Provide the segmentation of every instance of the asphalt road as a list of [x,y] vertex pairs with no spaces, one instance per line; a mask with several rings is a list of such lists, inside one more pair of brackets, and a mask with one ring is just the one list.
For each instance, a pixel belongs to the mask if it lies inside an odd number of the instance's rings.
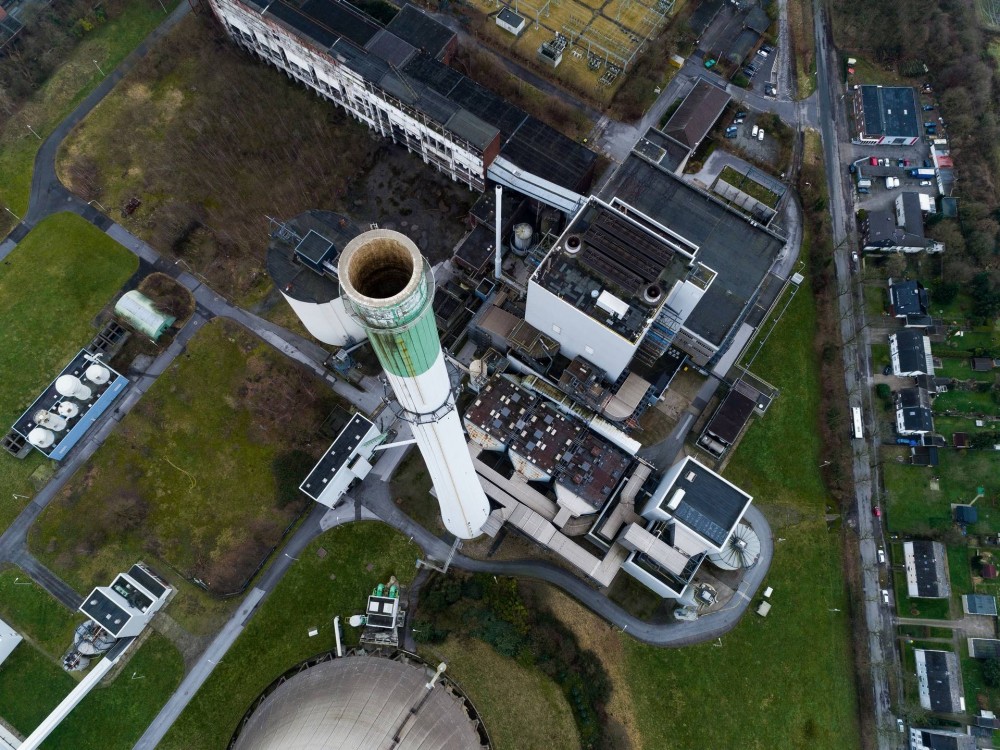
[[870,705],[874,711],[878,746],[883,749],[899,747],[902,736],[897,730],[889,684],[889,673],[901,674],[893,637],[892,612],[882,601],[877,548],[884,545],[883,529],[873,514],[873,506],[879,504],[877,467],[872,459],[878,449],[872,393],[872,370],[864,305],[860,286],[852,277],[850,253],[857,245],[854,236],[853,195],[846,181],[846,160],[840,156],[840,142],[848,140],[843,102],[844,86],[840,81],[838,56],[833,44],[827,14],[820,0],[814,0],[818,87],[823,143],[831,210],[843,358],[849,402],[844,407],[863,407],[866,440],[852,440],[853,456],[852,466],[856,495],[855,512],[847,519],[858,535],[861,559],[864,618],[868,637],[864,646],[867,650],[874,694],[861,705]]

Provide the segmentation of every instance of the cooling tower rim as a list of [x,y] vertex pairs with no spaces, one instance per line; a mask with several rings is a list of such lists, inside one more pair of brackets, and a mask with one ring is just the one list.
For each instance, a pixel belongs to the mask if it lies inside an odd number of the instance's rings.
[[[407,236],[397,231],[384,229],[374,229],[362,233],[349,242],[341,253],[338,262],[338,276],[344,295],[356,302],[369,308],[385,308],[397,305],[412,295],[420,286],[424,278],[425,260],[416,244]],[[391,241],[407,252],[412,265],[412,271],[409,280],[401,290],[390,297],[382,298],[374,298],[361,293],[354,285],[351,278],[352,266],[356,258],[373,245],[385,241]]]

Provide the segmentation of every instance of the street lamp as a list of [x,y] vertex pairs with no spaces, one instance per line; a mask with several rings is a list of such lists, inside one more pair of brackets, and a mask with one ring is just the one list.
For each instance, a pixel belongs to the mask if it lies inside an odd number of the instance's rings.
[[98,63],[99,62],[95,59],[94,58],[93,62],[97,68],[101,75],[106,77],[106,75]]
[[108,213],[107,209],[101,204],[96,200],[90,200],[89,202],[88,200],[88,205],[94,204],[95,205],[103,211],[103,212]]
[[[5,210],[13,216],[20,222],[22,219],[16,214],[8,207],[4,205],[4,210]],[[19,497],[16,494],[15,497]]]
[[42,139],[32,127],[29,123],[26,128],[39,140],[43,140]]

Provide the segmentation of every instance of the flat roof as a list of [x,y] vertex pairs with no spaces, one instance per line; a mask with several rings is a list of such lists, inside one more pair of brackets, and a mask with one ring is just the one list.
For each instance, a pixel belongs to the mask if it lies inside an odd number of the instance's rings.
[[117,636],[133,616],[98,589],[95,588],[82,604],[80,610],[86,614],[99,625],[113,635]]
[[[38,412],[43,411],[55,414],[62,402],[73,402],[79,409],[77,416],[66,418],[67,426],[63,431],[53,431],[54,444],[46,448],[33,447],[51,459],[62,460],[93,426],[97,420],[122,393],[130,381],[117,372],[102,358],[97,363],[109,371],[110,377],[104,385],[98,385],[85,378],[86,371],[95,361],[95,357],[85,349],[81,349],[14,423],[12,429],[26,439],[32,430],[39,426],[35,419]],[[62,396],[56,388],[56,382],[62,377],[68,375],[80,379],[91,391],[92,397],[85,402]]]
[[529,116],[525,119],[502,147],[500,154],[518,166],[564,188],[579,192],[585,191],[589,186],[598,155],[584,145],[573,140],[537,119]]
[[153,574],[142,566],[136,564],[129,569],[128,574],[134,581],[140,585],[156,598],[162,597],[167,591],[168,587]]
[[964,611],[969,614],[996,616],[998,615],[996,597],[983,594],[968,594],[962,596]]
[[[641,337],[650,318],[663,306],[674,283],[688,275],[689,257],[676,251],[662,239],[648,232],[619,212],[592,199],[574,218],[560,239],[533,274],[532,280],[551,293],[630,341],[635,342]],[[654,282],[659,288],[659,295],[651,302],[644,292]]]
[[301,484],[300,489],[312,499],[318,501],[329,482],[345,465],[375,424],[363,415],[355,413],[347,424],[340,432],[324,455]]
[[112,590],[124,599],[130,606],[139,611],[145,613],[153,603],[153,601],[146,592],[137,587],[127,578],[123,575],[118,575],[111,586]]
[[602,191],[600,196],[609,203],[617,198],[699,247],[695,260],[717,272],[715,279],[685,323],[684,328],[717,346],[721,345],[759,292],[766,277],[786,242],[741,214],[729,209],[709,195],[693,187],[660,166],[651,163],[633,153],[625,161]]
[[367,626],[382,628],[392,628],[395,623],[396,611],[399,603],[398,599],[394,597],[372,595],[369,596],[366,610]]
[[730,390],[707,426],[705,430],[728,445],[732,445],[754,412],[756,401],[735,389]]
[[[304,264],[297,256],[297,251],[300,247],[320,260],[324,259],[334,268],[340,250],[362,231],[344,215],[330,211],[310,210],[286,221],[271,234],[266,257],[266,265],[269,276],[277,289],[295,300],[312,303],[325,303],[340,297],[339,283],[333,270],[322,274]],[[328,251],[332,244],[332,253]]]
[[636,153],[672,172],[676,170],[690,153],[690,149],[655,128],[650,127],[644,136],[637,141],[632,150]]
[[[717,546],[722,546],[752,500],[750,496],[692,458],[688,456],[676,479],[667,491],[659,505],[662,510]],[[667,507],[678,490],[685,490],[679,506],[672,510]]]
[[443,54],[456,35],[451,29],[435,20],[410,3],[406,3],[386,26],[387,30],[429,56],[437,58]]
[[498,14],[498,19],[511,26],[517,27],[525,21],[524,17],[516,13],[508,7],[504,6]]
[[864,131],[866,135],[892,137],[916,137],[920,135],[920,108],[917,103],[916,92],[912,87],[892,87],[872,85],[861,85],[861,92],[864,120]]
[[968,638],[969,655],[977,659],[1000,658],[1000,639],[974,638]]

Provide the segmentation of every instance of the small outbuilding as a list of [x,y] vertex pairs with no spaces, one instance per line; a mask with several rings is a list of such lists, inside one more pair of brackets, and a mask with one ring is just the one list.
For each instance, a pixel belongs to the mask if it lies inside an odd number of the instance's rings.
[[21,636],[10,626],[2,620],[0,620],[0,663],[1,665],[4,661],[21,641]]
[[116,304],[114,309],[115,313],[135,329],[155,342],[168,329],[172,326],[176,319],[157,310],[153,301],[137,290],[131,290],[123,295]]
[[496,17],[496,24],[502,28],[516,36],[520,35],[527,25],[527,19],[514,11],[508,7],[503,7]]
[[974,524],[978,522],[978,512],[975,506],[967,505],[955,505],[955,521],[961,524]]
[[988,372],[992,370],[994,366],[992,358],[986,357],[974,357],[972,360],[972,370],[976,372]]

